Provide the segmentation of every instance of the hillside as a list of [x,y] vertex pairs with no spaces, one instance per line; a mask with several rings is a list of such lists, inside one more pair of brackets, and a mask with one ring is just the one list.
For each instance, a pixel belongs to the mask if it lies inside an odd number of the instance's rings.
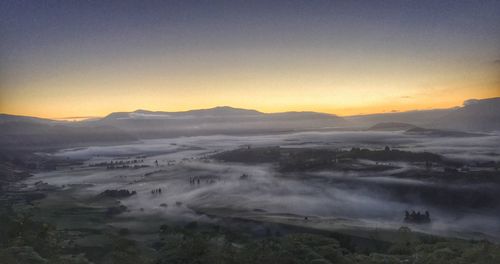
[[[0,132],[0,145],[3,150],[12,149],[18,150],[27,148],[31,149],[46,148],[52,148],[78,146],[93,144],[105,144],[123,142],[129,142],[137,140],[137,138],[113,127],[105,126],[94,126],[78,127],[56,123],[44,123],[22,119],[23,121],[15,121],[5,122],[1,124],[2,128]],[[16,120],[12,116],[10,120]]]
[[481,131],[485,132],[492,131],[500,131],[500,97],[477,100],[475,99],[468,100],[464,102],[463,106],[445,109],[440,109],[391,113],[385,113],[365,115],[359,115],[343,117],[353,126],[368,127],[372,130],[389,130],[393,129],[400,130],[409,124],[436,129],[475,131]]
[[433,127],[451,129],[475,131],[500,131],[500,97],[495,98],[492,98],[480,100],[469,100],[464,102],[464,106],[453,111],[441,117],[437,118],[432,122],[430,123]]
[[153,138],[177,136],[202,135],[213,134],[245,134],[279,132],[313,130],[337,127],[345,127],[348,123],[344,119],[335,115],[312,112],[294,112],[272,113],[264,113],[254,110],[234,108],[225,106],[208,109],[193,110],[180,112],[158,112],[142,110],[138,110],[133,112],[125,112],[113,113],[100,120],[94,121],[88,123],[115,127],[141,138]]

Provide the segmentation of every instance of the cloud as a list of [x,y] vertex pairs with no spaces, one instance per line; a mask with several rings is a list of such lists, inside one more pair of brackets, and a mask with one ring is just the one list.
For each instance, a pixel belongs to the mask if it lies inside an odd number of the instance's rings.
[[[401,225],[403,210],[420,208],[432,211],[433,223],[426,227],[415,227],[427,232],[431,231],[440,234],[447,231],[484,232],[500,238],[500,229],[497,212],[493,210],[477,211],[478,214],[464,214],[436,206],[419,198],[418,192],[400,197],[397,191],[427,188],[461,188],[461,185],[444,185],[423,179],[393,177],[394,173],[414,168],[413,164],[393,163],[401,168],[385,172],[340,171],[321,171],[280,174],[269,164],[251,164],[223,163],[215,161],[205,162],[197,158],[216,151],[237,148],[241,145],[299,147],[327,147],[333,149],[342,149],[358,146],[380,149],[388,145],[419,152],[428,151],[438,153],[452,159],[498,161],[497,151],[500,146],[500,136],[453,138],[411,136],[401,132],[337,131],[323,131],[241,137],[220,135],[148,140],[133,144],[114,146],[98,146],[60,151],[56,155],[64,157],[88,158],[90,163],[115,160],[144,155],[144,163],[152,167],[127,170],[109,170],[97,167],[83,167],[75,170],[65,169],[37,174],[28,180],[33,183],[40,180],[57,185],[80,184],[81,191],[94,196],[107,189],[127,189],[136,191],[137,195],[120,201],[130,210],[125,218],[135,223],[147,215],[182,221],[216,221],[216,218],[209,218],[199,213],[230,214],[236,212],[244,212],[243,217],[258,217],[263,220],[282,221],[287,218],[282,213],[299,216],[317,216],[322,222],[334,225],[337,217],[348,219],[342,225],[360,226]],[[202,181],[195,185],[189,183],[189,177],[201,177]],[[162,188],[163,195],[151,195],[151,189]],[[245,181],[239,178],[244,174],[250,175]],[[159,168],[154,166],[155,159],[161,163]],[[174,165],[168,165],[168,160],[176,160]],[[473,189],[478,186],[466,186]],[[214,182],[206,181],[214,178]]]
[[476,103],[480,101],[477,99],[467,99],[469,100],[465,100],[463,103],[463,106],[468,106]]

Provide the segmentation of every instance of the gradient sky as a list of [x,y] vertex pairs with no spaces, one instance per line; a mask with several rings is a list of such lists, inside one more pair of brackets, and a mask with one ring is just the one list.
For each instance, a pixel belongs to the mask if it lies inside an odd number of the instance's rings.
[[114,111],[130,111],[140,109],[173,111],[227,105],[270,112],[297,110],[311,110],[343,115],[460,106],[465,99],[500,96],[500,1],[436,1],[410,0],[324,1],[245,1],[239,0],[217,1],[200,0],[162,1],[71,1],[45,1],[1,0],[0,8],[0,112],[54,118],[81,116],[102,116]]

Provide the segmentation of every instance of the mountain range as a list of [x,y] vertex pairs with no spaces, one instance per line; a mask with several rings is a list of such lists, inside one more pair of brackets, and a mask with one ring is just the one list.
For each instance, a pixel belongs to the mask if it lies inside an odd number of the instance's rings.
[[364,129],[372,127],[371,130],[394,130],[394,127],[402,127],[406,130],[417,127],[421,128],[487,132],[494,131],[500,131],[500,97],[480,100],[467,100],[463,106],[454,108],[364,115],[348,116],[341,117],[336,115],[316,112],[299,112],[265,113],[256,110],[235,108],[226,106],[204,109],[176,112],[138,110],[131,112],[114,112],[102,118],[71,122],[23,116],[0,114],[0,146],[3,148],[72,146],[133,141],[140,139],[185,136],[224,134],[242,135],[249,134],[338,129],[346,130],[351,129]]

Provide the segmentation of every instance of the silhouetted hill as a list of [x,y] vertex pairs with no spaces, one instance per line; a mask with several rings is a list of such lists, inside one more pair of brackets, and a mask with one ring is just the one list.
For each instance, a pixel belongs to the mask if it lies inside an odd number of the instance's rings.
[[478,100],[469,100],[464,102],[464,106],[434,120],[431,124],[434,127],[450,129],[454,129],[474,131],[500,131],[500,97],[497,97],[493,98]]
[[90,126],[82,127],[72,126],[55,122],[35,120],[28,119],[23,117],[18,120],[15,116],[11,116],[3,120],[7,119],[11,121],[4,121],[1,123],[0,138],[0,147],[3,149],[36,149],[77,146],[93,144],[113,143],[134,141],[137,138],[115,128],[107,126]]
[[342,118],[335,115],[312,112],[263,113],[255,110],[243,109],[224,106],[207,109],[194,110],[178,112],[168,112],[139,110],[132,112],[123,112],[113,113],[100,120],[90,123],[112,126],[142,138],[156,138],[160,137],[217,134],[243,134],[276,132],[314,130],[335,127],[346,126],[348,123]]
[[60,122],[60,121],[35,117],[27,116],[12,115],[6,114],[0,114],[0,124],[2,124],[10,122],[28,122],[32,123],[49,124]]
[[59,121],[34,117],[0,114],[0,146],[5,148],[20,147],[73,146],[100,143],[112,143],[129,141],[146,138],[223,134],[239,135],[250,134],[317,130],[337,128],[369,127],[369,130],[388,131],[404,131],[409,134],[435,136],[475,136],[479,135],[452,130],[481,131],[500,131],[500,97],[480,100],[469,100],[465,102],[463,107],[433,110],[341,117],[331,114],[312,112],[299,112],[265,113],[254,110],[234,108],[227,106],[177,112],[170,112],[139,110],[131,112],[114,112],[103,118],[76,122]]
[[479,131],[500,131],[500,97],[478,100],[473,99],[465,101],[463,106],[446,109],[441,109],[388,113],[349,116],[344,117],[352,126],[367,127],[373,127],[381,123],[410,123],[414,125],[439,129],[454,130]]
[[347,116],[343,117],[353,125],[361,127],[370,127],[380,123],[410,123],[418,126],[421,125],[425,125],[433,121],[437,118],[444,116],[453,111],[456,108],[452,108],[448,109],[419,110],[412,111],[384,113],[363,115]]
[[176,112],[154,111],[143,110],[141,109],[131,112],[119,112],[111,113],[103,119],[168,119],[204,117],[206,118],[227,117],[253,116],[264,115],[264,114],[260,112],[255,110],[243,109],[235,108],[227,106],[221,106],[208,109],[202,109],[183,111]]
[[4,114],[0,116],[0,123],[2,127],[0,134],[0,146],[7,149],[12,148],[45,148],[77,146],[95,144],[127,142],[143,138],[155,138],[183,136],[223,134],[247,134],[315,130],[346,125],[346,121],[342,118],[334,115],[310,112],[263,113],[255,110],[241,109],[224,106],[212,108],[177,112],[169,112],[138,110],[131,112],[120,112],[112,113],[101,119],[76,122],[69,122]]
[[439,137],[462,137],[481,136],[485,136],[486,134],[475,133],[453,130],[434,129],[419,127],[411,124],[405,123],[391,122],[386,123],[379,123],[367,129],[370,131],[404,131],[405,134],[412,135],[426,136]]

